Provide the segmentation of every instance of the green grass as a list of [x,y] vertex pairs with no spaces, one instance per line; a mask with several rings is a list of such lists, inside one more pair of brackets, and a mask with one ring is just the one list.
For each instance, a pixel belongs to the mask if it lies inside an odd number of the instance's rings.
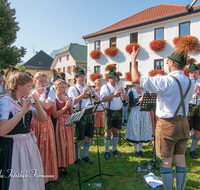
[[[122,145],[119,145],[119,142],[117,148],[121,155],[121,158],[116,158],[112,153],[112,140],[110,146],[111,159],[107,160],[104,157],[104,147],[103,136],[99,136],[99,147],[102,173],[109,174],[113,174],[113,177],[103,175],[103,179],[107,190],[123,190],[121,189],[130,190],[149,190],[153,189],[146,182],[143,177],[145,175],[149,173],[143,171],[140,175],[136,172],[136,168],[138,164],[138,160],[140,160],[142,164],[146,163],[149,159],[153,160],[153,152],[152,154],[153,145],[151,144],[148,148],[144,150],[146,156],[142,157],[135,157],[133,151],[134,153],[134,146],[130,146],[121,138]],[[51,190],[78,190],[79,188],[78,176],[77,169],[74,164],[66,167],[68,172],[71,174],[67,177],[62,176],[56,181],[51,183],[49,186]],[[187,147],[186,164],[187,162],[188,172],[187,181],[186,185],[185,190],[196,190],[200,189],[200,173],[193,173],[196,171],[200,170],[200,158],[196,159],[192,159],[189,154],[189,147]],[[82,161],[83,167],[84,168],[80,168],[81,182],[82,182],[99,173],[97,151],[97,145],[91,145],[88,157],[96,163],[94,165],[90,165]],[[103,186],[99,188],[89,187],[88,184],[97,183],[102,183],[101,179],[99,176],[85,183],[81,183],[82,190],[86,190],[95,189],[104,190]],[[154,169],[152,172],[160,179],[161,179],[160,173],[159,169]],[[197,146],[196,153],[200,156],[200,141]],[[163,186],[156,188],[159,190],[164,190]],[[124,137],[125,130],[126,129],[122,129],[122,134]],[[142,148],[145,148],[148,143],[144,143]],[[155,166],[159,167],[159,163]],[[174,182],[174,188],[175,186],[175,180]],[[93,139],[96,140],[96,137]],[[188,141],[191,142],[191,139]]]

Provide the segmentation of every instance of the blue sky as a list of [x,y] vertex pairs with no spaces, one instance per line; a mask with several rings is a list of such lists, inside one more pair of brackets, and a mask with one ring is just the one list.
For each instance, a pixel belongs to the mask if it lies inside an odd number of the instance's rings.
[[[53,50],[62,48],[70,43],[77,43],[85,45],[85,43],[82,36],[92,33],[111,25],[117,22],[141,11],[160,4],[177,4],[186,5],[191,4],[193,0],[141,0],[138,1],[134,0],[100,0],[98,1],[92,0],[31,0],[8,0],[11,4],[11,8],[15,8],[16,12],[16,20],[19,24],[20,29],[17,34],[17,38],[15,44],[18,47],[22,46],[26,48],[27,52],[23,59],[24,62],[28,61],[34,54],[33,51],[34,46],[36,52],[42,50],[48,54],[50,54]],[[200,6],[200,0],[195,4]]]

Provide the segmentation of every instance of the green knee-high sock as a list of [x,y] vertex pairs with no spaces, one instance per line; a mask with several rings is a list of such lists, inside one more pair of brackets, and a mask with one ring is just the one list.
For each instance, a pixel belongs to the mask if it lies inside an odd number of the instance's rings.
[[180,167],[176,166],[176,190],[184,190],[184,189],[186,182],[187,178],[187,174],[188,170],[187,167]]
[[164,189],[167,190],[173,190],[173,186],[174,180],[173,170],[171,166],[171,168],[166,168],[160,167],[160,171],[162,180],[163,181]]

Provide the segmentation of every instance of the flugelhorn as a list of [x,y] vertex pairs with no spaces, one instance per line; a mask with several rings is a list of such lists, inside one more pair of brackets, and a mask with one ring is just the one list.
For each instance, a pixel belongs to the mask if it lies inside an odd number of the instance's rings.
[[[126,101],[124,98],[124,93],[122,93],[121,89],[119,95],[120,96],[123,104],[127,102]],[[116,81],[117,90],[119,87],[119,86]]]

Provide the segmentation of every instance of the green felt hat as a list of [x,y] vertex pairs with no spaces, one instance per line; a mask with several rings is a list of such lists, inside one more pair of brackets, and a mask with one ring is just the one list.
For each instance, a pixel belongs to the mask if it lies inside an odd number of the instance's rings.
[[196,64],[195,63],[191,63],[189,67],[188,73],[189,72],[199,70],[200,70]]
[[75,73],[75,77],[79,76],[80,75],[85,75],[85,73],[83,69],[82,68],[78,68]]
[[31,73],[27,72],[26,74],[31,77],[34,77]]
[[55,74],[53,77],[53,81],[54,81],[61,78],[58,74]]
[[185,57],[182,55],[178,55],[174,53],[172,53],[168,58],[178,63],[185,65],[187,65],[187,57]]
[[118,79],[118,77],[117,73],[113,70],[109,72],[108,78],[115,77],[117,77]]

